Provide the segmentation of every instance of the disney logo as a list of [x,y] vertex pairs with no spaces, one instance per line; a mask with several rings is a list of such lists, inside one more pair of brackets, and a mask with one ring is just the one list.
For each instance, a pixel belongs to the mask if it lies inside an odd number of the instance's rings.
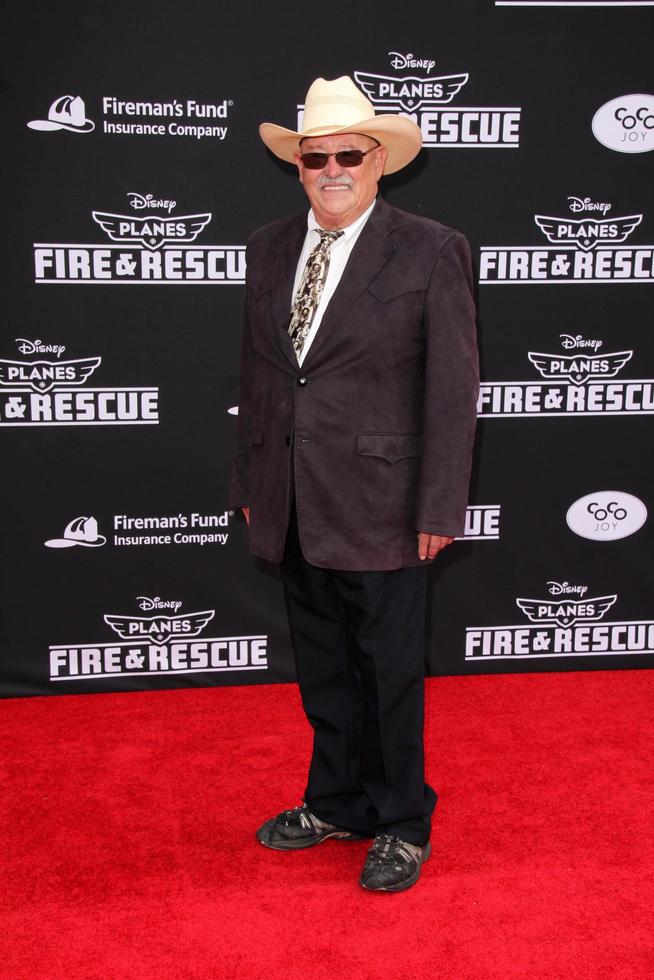
[[20,338],[15,338],[18,345],[19,352],[23,354],[44,353],[51,353],[59,357],[67,348],[63,345],[44,344],[40,339],[35,340],[31,340]]
[[585,339],[580,335],[573,336],[566,334],[560,334],[561,344],[564,349],[570,349],[589,348],[593,350],[597,350],[603,345],[603,341],[600,339]]
[[551,595],[573,594],[577,594],[582,598],[588,590],[588,587],[584,585],[572,585],[567,582],[559,583],[552,581],[548,581],[549,591]]
[[436,63],[435,60],[423,59],[416,59],[413,53],[403,54],[391,51],[387,53],[392,57],[390,62],[393,68],[400,70],[406,68],[424,68],[429,73],[434,67]]
[[173,200],[156,199],[152,194],[142,195],[136,192],[128,192],[127,195],[130,201],[131,206],[136,210],[147,209],[147,208],[167,210],[170,213],[175,207],[177,202]]
[[183,603],[175,600],[165,601],[158,597],[150,598],[141,596],[137,596],[137,603],[140,609],[144,611],[150,611],[156,609],[173,609],[176,613]]
[[609,203],[592,202],[589,196],[583,199],[572,196],[568,196],[570,210],[574,212],[599,212],[605,215],[611,210],[613,204]]

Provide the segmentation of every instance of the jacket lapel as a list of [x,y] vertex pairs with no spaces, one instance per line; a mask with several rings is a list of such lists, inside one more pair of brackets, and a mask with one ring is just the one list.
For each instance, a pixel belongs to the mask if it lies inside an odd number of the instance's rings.
[[334,329],[343,319],[351,307],[395,251],[395,246],[388,237],[393,227],[391,209],[379,198],[350,255],[341,279],[325,311],[319,328],[302,365],[307,366],[315,356]]
[[298,367],[297,358],[288,331],[293,286],[297,267],[307,230],[306,215],[298,215],[292,224],[288,234],[280,246],[274,265],[272,299],[272,318],[274,337],[278,341],[282,351],[297,371]]

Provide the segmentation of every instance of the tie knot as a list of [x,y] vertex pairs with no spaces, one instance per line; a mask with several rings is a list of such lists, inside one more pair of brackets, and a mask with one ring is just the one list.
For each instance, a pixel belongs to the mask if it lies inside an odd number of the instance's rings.
[[328,247],[338,238],[344,234],[343,230],[332,230],[330,231],[322,229],[317,229],[320,237],[320,243],[321,247]]

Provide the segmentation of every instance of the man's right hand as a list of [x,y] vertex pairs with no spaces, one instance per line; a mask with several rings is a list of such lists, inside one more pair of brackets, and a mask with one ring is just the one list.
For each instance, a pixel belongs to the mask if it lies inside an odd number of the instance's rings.
[[244,507],[242,508],[241,508],[247,524],[249,527],[250,519],[250,508],[248,507]]

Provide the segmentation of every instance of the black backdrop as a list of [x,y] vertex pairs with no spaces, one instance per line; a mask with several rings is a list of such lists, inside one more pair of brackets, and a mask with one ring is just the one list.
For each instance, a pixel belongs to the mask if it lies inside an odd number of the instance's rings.
[[295,174],[265,151],[256,131],[263,119],[294,127],[304,92],[315,76],[355,75],[381,110],[413,112],[430,144],[407,170],[383,181],[387,201],[459,228],[471,241],[476,269],[483,385],[468,537],[445,552],[432,572],[430,672],[452,673],[650,666],[653,661],[650,444],[654,367],[651,313],[654,249],[652,4],[496,4],[488,0],[448,0],[437,4],[374,2],[327,9],[298,3],[186,2],[19,4],[5,6],[3,321],[0,342],[0,426],[3,445],[1,691],[6,696],[279,681],[294,677],[278,577],[248,556],[244,521],[227,510],[227,481],[235,416],[244,244],[253,228],[305,207]]

